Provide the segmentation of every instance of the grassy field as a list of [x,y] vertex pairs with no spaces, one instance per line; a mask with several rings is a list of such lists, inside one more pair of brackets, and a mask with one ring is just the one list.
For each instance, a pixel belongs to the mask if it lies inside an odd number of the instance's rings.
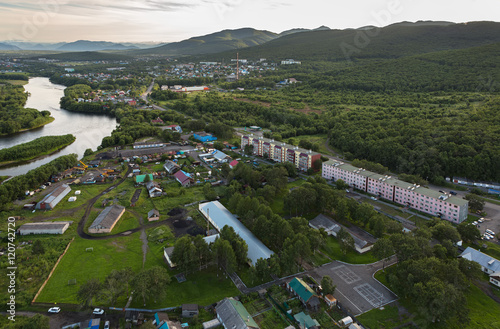
[[300,140],[306,140],[314,144],[317,144],[319,147],[318,153],[334,156],[335,154],[331,152],[326,148],[325,144],[327,140],[327,134],[319,134],[315,135],[305,135],[293,137],[291,138],[295,140],[295,144],[298,145]]
[[407,322],[408,320],[407,318],[403,318],[401,322],[397,306],[385,306],[383,310],[378,309],[374,309],[357,317],[361,324],[368,328],[373,329],[387,329],[394,328]]
[[[471,320],[468,325],[454,321],[449,321],[442,324],[429,324],[424,320],[422,316],[417,313],[417,308],[407,299],[401,298],[398,302],[416,316],[412,319],[420,328],[439,329],[479,329],[496,328],[500,329],[500,305],[484,293],[476,286],[472,284],[466,293],[466,297],[469,311],[469,316]],[[368,321],[377,321],[376,323],[395,322],[395,317],[393,312],[376,312],[372,315],[370,314],[366,317]],[[389,287],[385,273],[380,271],[375,274],[375,278],[385,285]],[[386,267],[386,273],[390,272],[390,267],[388,271]],[[379,327],[382,328],[392,328],[390,327]],[[368,322],[367,325],[372,328]]]
[[[142,243],[139,238],[139,233],[125,237],[107,240],[86,240],[76,237],[51,278],[38,298],[36,302],[65,303],[77,303],[76,296],[80,283],[81,284],[92,278],[98,278],[102,280],[114,269],[120,269],[130,266],[136,273],[142,266],[142,254],[141,247]],[[68,281],[72,279],[77,279],[77,285],[68,285]],[[92,252],[85,250],[90,247],[94,248]]]
[[340,246],[337,239],[329,235],[326,241],[326,245],[320,250],[334,260],[337,260],[352,264],[369,264],[377,261],[378,259],[372,255],[370,251],[363,254],[359,254],[359,253],[353,250],[349,251],[344,255],[340,250]]
[[[174,278],[168,286],[165,299],[155,302],[151,299],[146,306],[148,308],[155,308],[177,306],[187,303],[194,303],[205,306],[217,302],[226,297],[239,295],[239,292],[230,279],[226,277],[224,272],[218,271],[214,266],[201,271],[190,274],[186,277],[188,281],[180,283]],[[137,298],[132,301],[131,307],[143,307],[142,300]]]
[[270,205],[271,208],[275,214],[286,215],[288,215],[288,213],[285,214],[284,209],[284,199],[289,192],[289,189],[303,185],[306,181],[302,179],[298,179],[295,181],[287,184],[287,185],[286,189],[276,196],[273,201]]

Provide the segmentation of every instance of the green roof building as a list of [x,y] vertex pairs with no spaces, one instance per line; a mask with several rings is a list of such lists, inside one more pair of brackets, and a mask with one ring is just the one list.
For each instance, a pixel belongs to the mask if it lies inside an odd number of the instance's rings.
[[320,302],[315,293],[313,289],[300,278],[295,278],[287,284],[288,289],[295,295],[298,296],[299,300],[307,307],[314,311],[318,310],[320,306]]
[[312,319],[310,315],[306,315],[305,313],[301,312],[299,313],[294,315],[295,320],[299,323],[299,327],[302,328],[308,329],[314,327],[320,327],[319,323],[316,319]]
[[[138,175],[135,177],[136,183],[144,183],[146,179],[146,176],[148,175]],[[153,176],[152,174],[148,174],[149,178],[149,181],[153,181]]]

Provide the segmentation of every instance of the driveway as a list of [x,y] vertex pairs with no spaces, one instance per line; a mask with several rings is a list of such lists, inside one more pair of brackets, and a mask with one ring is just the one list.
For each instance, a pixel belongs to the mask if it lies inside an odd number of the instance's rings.
[[[349,264],[337,261],[332,262],[309,271],[310,275],[320,282],[323,276],[327,275],[331,277],[334,283],[337,287],[335,291],[334,296],[339,302],[353,314],[358,315],[366,312],[372,309],[380,307],[396,300],[397,296],[382,284],[373,278],[373,274],[380,269],[382,269],[382,261],[376,263],[365,265],[357,265]],[[394,263],[394,259],[386,261],[386,267],[390,264]]]

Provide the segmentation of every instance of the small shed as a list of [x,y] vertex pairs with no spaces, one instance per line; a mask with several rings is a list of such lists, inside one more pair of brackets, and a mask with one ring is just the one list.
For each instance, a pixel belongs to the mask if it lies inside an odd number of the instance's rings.
[[148,221],[154,221],[159,220],[160,215],[158,210],[154,209],[153,209],[148,212]]
[[182,317],[189,317],[187,318],[193,317],[199,314],[198,307],[198,305],[196,304],[183,304],[182,307]]

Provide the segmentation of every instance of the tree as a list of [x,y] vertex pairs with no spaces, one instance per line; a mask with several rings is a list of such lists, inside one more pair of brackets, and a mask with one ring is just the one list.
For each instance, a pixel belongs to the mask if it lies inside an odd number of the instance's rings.
[[476,226],[471,223],[463,222],[457,226],[457,230],[460,235],[461,238],[464,242],[471,243],[481,238],[481,234],[479,230]]
[[77,293],[77,298],[81,303],[82,307],[92,306],[93,300],[99,297],[101,293],[103,287],[101,282],[96,278],[94,278],[87,281],[81,285]]
[[245,144],[244,151],[245,155],[249,156],[253,154],[253,149],[254,149],[253,145],[247,144],[246,146]]
[[460,239],[460,235],[455,227],[453,227],[450,223],[442,221],[433,227],[431,229],[433,237],[440,241],[449,240],[453,242],[458,242]]
[[21,326],[15,328],[24,329],[49,329],[50,327],[49,318],[43,315],[39,314],[36,314],[32,317],[27,319],[25,323]]
[[217,239],[213,245],[213,250],[215,250],[215,258],[218,265],[224,267],[228,273],[232,273],[235,270],[237,261],[236,262],[236,257],[232,247],[229,241],[222,239]]
[[184,272],[188,272],[194,269],[197,264],[196,248],[191,239],[189,235],[185,235],[177,240],[174,245],[174,249],[172,253],[172,262],[176,264],[179,269]]
[[88,148],[87,148],[84,153],[84,157],[86,157],[92,155],[93,153],[92,149]]
[[34,241],[32,248],[32,254],[35,255],[42,255],[45,253],[45,249],[41,241],[41,240],[38,239]]
[[344,197],[343,199],[340,199],[335,209],[335,213],[338,220],[342,222],[348,221],[350,218],[350,214],[347,202]]
[[109,304],[113,305],[119,297],[128,292],[129,281],[131,280],[133,274],[132,269],[130,267],[120,270],[114,270],[106,277],[105,282],[105,289],[103,294],[107,299]]
[[171,281],[170,277],[167,271],[164,267],[158,266],[154,266],[146,270],[149,277],[150,277],[151,289],[155,291],[153,295],[155,299],[155,303],[158,299],[162,299],[165,295],[167,286]]
[[339,179],[334,183],[336,184],[336,188],[340,190],[343,190],[349,188],[349,185],[342,180],[343,179]]
[[146,302],[150,297],[152,293],[155,293],[155,291],[152,287],[151,282],[151,278],[144,269],[137,273],[133,279],[131,284],[134,291],[134,295],[142,298],[143,302],[143,306],[146,306]]
[[376,241],[372,249],[372,251],[373,255],[379,259],[383,259],[383,271],[385,271],[385,262],[386,258],[394,254],[394,247],[391,241],[387,238],[381,238]]
[[464,199],[469,201],[469,207],[473,212],[482,211],[484,207],[485,203],[485,201],[475,194],[467,194],[464,198]]
[[327,276],[323,276],[321,282],[321,287],[324,294],[333,294],[336,288],[336,285],[333,284],[333,279],[332,281],[331,277],[326,275]]
[[269,278],[270,273],[268,264],[267,260],[263,258],[259,258],[256,263],[255,266],[256,271],[257,273],[257,277],[262,281],[268,280]]
[[342,227],[337,234],[337,238],[339,242],[341,251],[344,255],[350,250],[354,250],[355,246],[354,245],[354,238]]

